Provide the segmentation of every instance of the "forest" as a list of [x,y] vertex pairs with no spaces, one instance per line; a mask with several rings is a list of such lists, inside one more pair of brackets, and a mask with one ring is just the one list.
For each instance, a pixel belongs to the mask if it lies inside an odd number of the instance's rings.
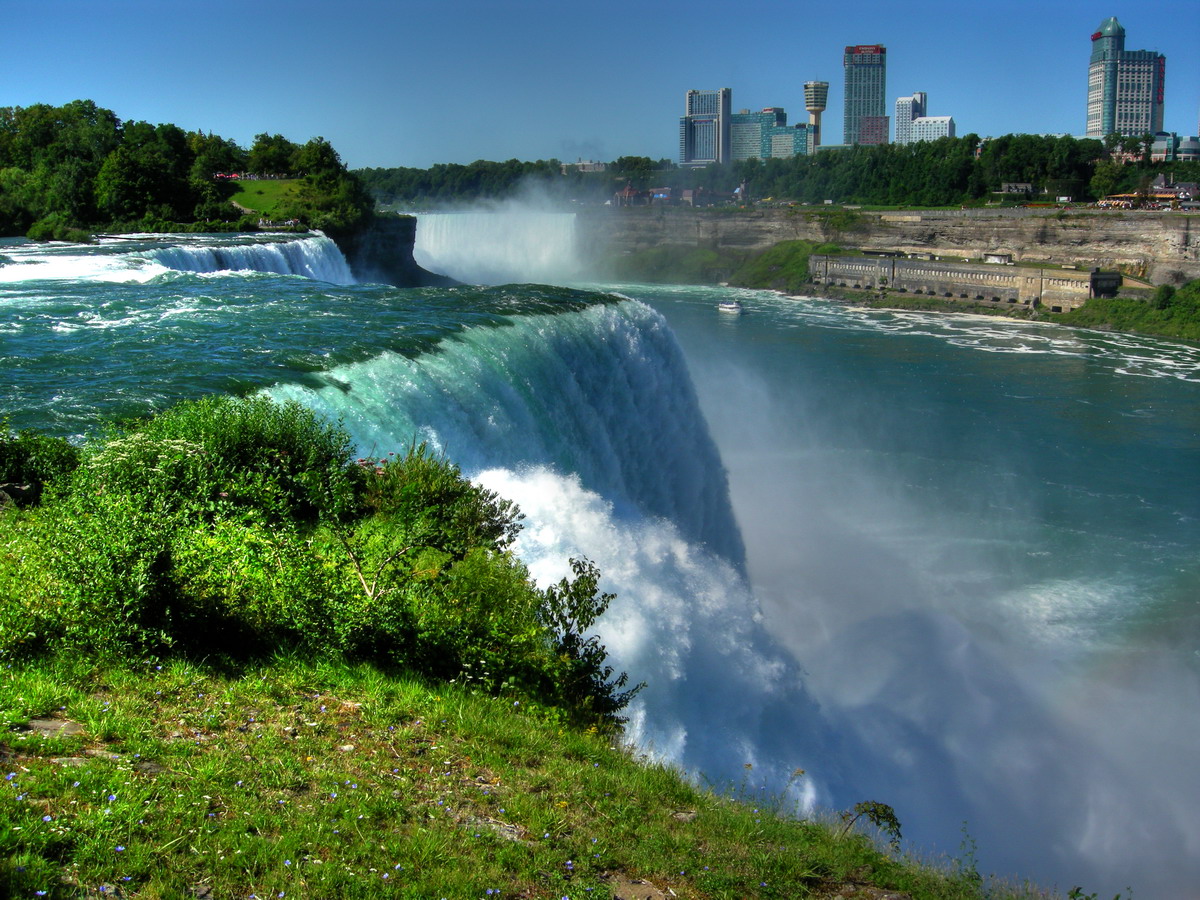
[[333,232],[351,230],[369,218],[374,204],[357,177],[349,172],[330,143],[319,136],[299,145],[280,135],[258,134],[249,150],[215,134],[185,131],[174,125],[120,120],[115,113],[86,99],[59,106],[0,107],[0,236],[27,236],[37,239],[85,239],[92,231],[210,231],[255,230],[258,217],[229,203],[238,181],[217,175],[290,176],[300,180],[299,198],[287,214],[305,225]]
[[1020,200],[1069,196],[1076,202],[1088,202],[1113,193],[1145,191],[1158,173],[1166,173],[1179,181],[1200,181],[1200,162],[1152,163],[1147,141],[1113,137],[1103,140],[1023,134],[981,139],[976,135],[903,145],[858,146],[820,152],[812,156],[742,161],[699,168],[680,168],[670,161],[631,156],[612,161],[603,172],[587,172],[554,160],[531,163],[477,161],[468,165],[440,164],[427,169],[401,168],[355,170],[378,201],[386,205],[419,208],[439,203],[510,199],[531,193],[574,203],[602,203],[627,186],[639,191],[657,188],[705,190],[715,197],[728,197],[743,184],[750,199],[787,202],[925,206],[977,205],[995,199],[1005,183],[1031,184],[1032,196],[1018,195]]

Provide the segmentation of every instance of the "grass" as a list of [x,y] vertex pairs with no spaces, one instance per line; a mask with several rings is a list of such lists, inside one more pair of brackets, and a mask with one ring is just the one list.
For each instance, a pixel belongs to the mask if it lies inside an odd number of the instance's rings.
[[296,179],[241,180],[237,182],[238,191],[230,198],[233,203],[269,219],[286,218],[285,213],[299,202],[302,181]]
[[[181,660],[132,668],[49,659],[8,667],[0,679],[0,895],[18,897],[600,898],[613,896],[620,879],[642,879],[681,898],[763,898],[829,896],[843,883],[873,884],[920,897],[968,898],[985,896],[972,866],[943,871],[889,856],[863,833],[793,817],[750,796],[743,803],[693,786],[670,768],[648,762],[597,733],[560,727],[547,711],[457,686],[382,675],[371,666],[285,658],[235,671]],[[42,717],[80,722],[84,730],[72,736],[42,736],[27,723]]]

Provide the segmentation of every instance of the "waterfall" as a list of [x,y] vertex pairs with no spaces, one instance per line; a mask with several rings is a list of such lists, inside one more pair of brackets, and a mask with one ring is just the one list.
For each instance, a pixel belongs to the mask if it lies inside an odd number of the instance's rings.
[[542,211],[513,207],[504,207],[491,211],[418,214],[414,259],[423,268],[467,283],[494,284],[527,282],[562,283],[579,279],[581,267],[575,243],[575,214]]
[[320,390],[286,385],[275,390],[321,410],[332,420],[341,420],[366,454],[403,450],[415,439],[429,442],[470,473],[498,466],[515,469],[542,465],[562,474],[577,473],[583,487],[604,496],[620,514],[635,513],[673,521],[687,540],[703,544],[740,569],[745,554],[729,503],[724,470],[700,410],[679,347],[662,317],[641,303],[594,304],[579,312],[514,317],[509,325],[471,327],[416,358],[388,353],[369,361],[335,369],[328,376],[335,386]]
[[279,385],[269,390],[276,398],[296,400],[345,426],[364,455],[401,453],[415,440],[430,442],[481,484],[515,501],[528,517],[515,550],[543,586],[568,575],[568,558],[588,557],[601,566],[603,588],[618,596],[597,627],[614,666],[649,684],[630,710],[629,736],[640,748],[718,783],[737,784],[749,763],[804,809],[828,797],[824,782],[787,783],[787,774],[829,758],[819,712],[805,692],[798,667],[763,630],[756,601],[745,580],[743,543],[730,506],[726,475],[699,407],[689,374],[673,334],[659,314],[639,302],[594,304],[580,311],[514,317],[509,324],[472,326],[416,357],[391,353],[326,372],[327,386]]
[[323,234],[294,240],[277,240],[217,245],[209,244],[188,244],[157,248],[144,252],[144,256],[174,270],[197,273],[211,273],[229,271],[251,271],[300,276],[340,285],[354,284],[355,280],[347,262],[336,244]]

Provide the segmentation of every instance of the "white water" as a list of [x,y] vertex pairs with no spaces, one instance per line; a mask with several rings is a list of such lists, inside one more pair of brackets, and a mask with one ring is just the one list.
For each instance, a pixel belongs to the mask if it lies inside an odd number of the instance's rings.
[[332,239],[320,234],[293,238],[232,236],[152,235],[131,235],[101,239],[100,252],[88,245],[54,243],[50,244],[21,243],[4,246],[4,255],[9,261],[0,267],[0,283],[14,284],[35,281],[71,281],[143,284],[177,272],[203,274],[228,274],[252,272],[292,275],[343,285],[356,282],[344,257]]
[[532,282],[562,284],[579,278],[582,270],[575,244],[574,213],[550,212],[514,206],[487,211],[419,214],[413,258],[422,268],[470,284],[496,284]]

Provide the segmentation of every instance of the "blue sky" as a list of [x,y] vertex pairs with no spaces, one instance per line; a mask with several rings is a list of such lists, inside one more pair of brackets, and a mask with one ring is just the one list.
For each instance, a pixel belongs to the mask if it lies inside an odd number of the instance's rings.
[[804,121],[803,83],[811,79],[831,82],[824,142],[838,142],[841,134],[842,50],[846,44],[883,43],[888,49],[889,115],[896,96],[927,92],[930,115],[954,115],[959,134],[997,135],[1014,132],[1083,133],[1089,36],[1106,16],[1116,15],[1127,31],[1127,49],[1157,50],[1167,56],[1165,129],[1195,135],[1200,114],[1199,0],[1040,0],[999,0],[978,5],[949,0],[780,2],[695,0],[607,0],[587,4],[563,0],[342,0],[335,2],[260,0],[45,0],[5,4],[0,62],[0,107],[91,99],[123,118],[211,131],[248,147],[257,133],[280,133],[299,143],[320,135],[332,142],[349,166],[418,166],[483,159],[613,159],[625,155],[677,158],[678,123],[687,89],[732,88],[734,109],[784,106],[792,123]]

